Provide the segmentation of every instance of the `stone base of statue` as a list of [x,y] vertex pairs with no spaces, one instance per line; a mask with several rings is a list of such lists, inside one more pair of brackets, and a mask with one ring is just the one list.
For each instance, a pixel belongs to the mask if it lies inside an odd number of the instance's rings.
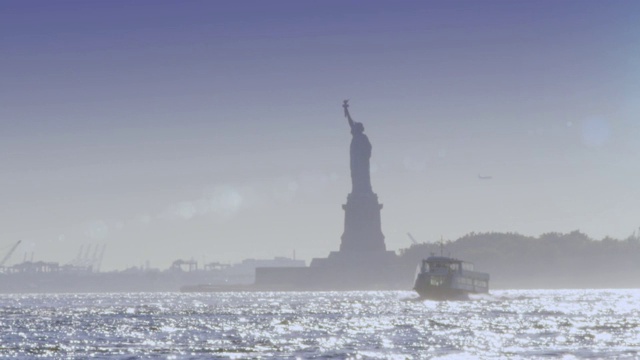
[[413,267],[407,271],[406,267],[402,265],[398,256],[392,251],[365,251],[355,252],[333,251],[325,258],[314,258],[309,267],[301,268],[256,268],[256,279],[255,286],[260,290],[270,291],[281,290],[290,290],[303,291],[307,290],[320,291],[351,290],[409,290],[413,284]]
[[340,250],[331,252],[327,258],[313,258],[307,276],[307,281],[305,285],[323,289],[339,290],[344,289],[356,289],[360,290],[383,289],[406,288],[406,284],[399,280],[398,271],[400,270],[397,255],[392,251],[387,251],[381,229],[381,220],[380,211],[384,205],[379,204],[377,194],[370,192],[353,192],[348,195],[347,202],[343,207],[345,214],[344,230],[341,240]]
[[384,240],[384,236],[381,229],[381,219],[380,212],[383,206],[378,201],[377,195],[373,192],[357,193],[352,192],[348,196],[346,204],[342,206],[345,212],[344,231],[341,239],[340,252],[351,254],[365,252],[385,252],[386,248]]
[[344,232],[341,238],[340,250],[331,252],[327,258],[314,258],[308,268],[264,268],[256,269],[256,286],[265,290],[386,290],[410,289],[413,279],[403,266],[394,251],[387,251],[381,229],[381,219],[380,212],[383,206],[378,201],[378,196],[374,192],[349,193],[347,203],[342,206],[345,212]]

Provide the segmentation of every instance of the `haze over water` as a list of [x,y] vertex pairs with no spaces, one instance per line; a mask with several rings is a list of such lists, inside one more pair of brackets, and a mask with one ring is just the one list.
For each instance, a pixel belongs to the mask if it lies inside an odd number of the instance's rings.
[[340,244],[344,200],[349,190],[348,131],[340,106],[343,99],[350,98],[353,118],[364,123],[373,147],[371,163],[373,187],[383,204],[382,227],[389,250],[409,246],[408,231],[420,241],[457,238],[472,231],[513,231],[533,236],[551,231],[568,232],[578,229],[594,238],[624,238],[636,230],[640,154],[638,45],[640,41],[639,1],[445,1],[441,2],[335,1],[310,2],[290,1],[142,1],[0,1],[0,152],[3,161],[0,170],[0,252],[21,238],[24,242],[8,266],[33,253],[36,260],[69,262],[83,245],[108,243],[102,269],[109,270],[144,264],[166,269],[176,258],[229,262],[255,257],[291,256],[293,249],[302,260],[325,256]]
[[95,356],[115,358],[150,357],[175,358],[346,358],[381,359],[398,358],[637,358],[640,354],[640,292],[636,290],[516,290],[510,291],[494,291],[492,295],[459,302],[418,301],[411,292],[309,292],[305,293],[121,294],[0,295],[0,358],[64,357],[82,358]]

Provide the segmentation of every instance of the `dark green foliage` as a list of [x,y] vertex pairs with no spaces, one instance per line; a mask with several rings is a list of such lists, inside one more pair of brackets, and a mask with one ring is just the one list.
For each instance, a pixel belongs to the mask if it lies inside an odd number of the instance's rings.
[[[594,240],[577,230],[566,234],[553,232],[534,237],[513,233],[470,233],[454,241],[445,241],[443,255],[474,263],[477,271],[490,272],[492,288],[601,288],[640,287],[640,240],[633,235],[623,240],[618,240],[607,237],[602,240]],[[421,243],[399,251],[403,264],[417,264],[432,253],[440,254],[440,243]]]

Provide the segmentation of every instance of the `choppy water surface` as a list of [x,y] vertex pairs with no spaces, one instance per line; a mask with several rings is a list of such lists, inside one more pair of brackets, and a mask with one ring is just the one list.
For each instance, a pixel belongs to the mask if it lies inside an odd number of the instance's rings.
[[416,301],[412,292],[231,293],[185,294],[177,293],[123,294],[0,295],[0,358],[63,357],[104,357],[127,358],[145,357],[202,358],[286,358],[290,357],[311,358],[412,358],[416,357],[487,358],[532,358],[541,357],[596,358],[605,357],[640,358],[640,290],[525,290],[519,291],[494,291],[492,295],[461,302]]

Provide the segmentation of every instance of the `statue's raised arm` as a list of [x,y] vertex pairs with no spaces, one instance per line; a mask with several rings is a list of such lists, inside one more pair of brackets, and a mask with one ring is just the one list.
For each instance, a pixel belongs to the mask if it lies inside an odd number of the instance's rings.
[[354,123],[351,117],[348,108],[349,106],[348,101],[349,101],[348,99],[343,101],[343,105],[344,113],[345,116],[348,120],[348,122],[351,128],[353,128],[354,124]]

